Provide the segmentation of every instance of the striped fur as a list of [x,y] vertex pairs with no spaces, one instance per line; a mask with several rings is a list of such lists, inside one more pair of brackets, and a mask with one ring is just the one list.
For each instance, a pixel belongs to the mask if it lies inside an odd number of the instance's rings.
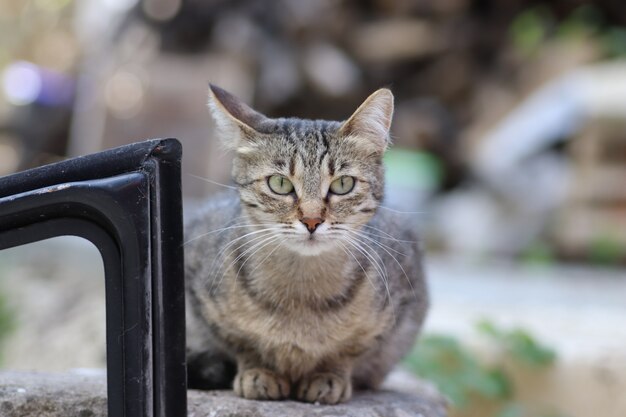
[[[233,177],[239,192],[224,195],[211,201],[187,223],[186,264],[188,349],[190,386],[201,388],[223,388],[232,386],[237,394],[251,399],[275,399],[292,398],[310,402],[333,403],[348,400],[354,388],[376,388],[394,365],[408,352],[421,326],[428,304],[416,235],[389,211],[377,210],[383,199],[383,153],[387,145],[394,98],[387,89],[376,92],[345,122],[293,119],[267,119],[219,88],[211,86],[210,106],[225,145],[234,151]],[[267,177],[280,174],[293,182],[295,192],[280,196],[269,189]],[[345,175],[355,177],[355,188],[344,196],[328,193],[331,181]],[[308,217],[324,220],[311,235],[301,220]]]

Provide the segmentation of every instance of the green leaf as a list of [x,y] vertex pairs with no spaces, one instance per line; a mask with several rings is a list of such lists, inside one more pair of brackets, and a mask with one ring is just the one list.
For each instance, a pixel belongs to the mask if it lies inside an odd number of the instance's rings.
[[443,172],[442,163],[436,155],[430,153],[406,149],[394,148],[385,153],[384,160],[387,178],[390,184],[403,187],[431,190],[442,184]]
[[531,365],[540,367],[549,365],[553,363],[556,357],[555,351],[541,345],[526,332],[517,328],[508,335],[508,344],[512,355],[521,361]]
[[547,366],[553,363],[556,358],[556,353],[551,349],[541,344],[532,337],[527,331],[520,329],[515,329],[506,331],[498,328],[491,322],[487,320],[481,320],[476,325],[477,330],[481,333],[487,336],[507,352],[516,360],[533,366],[540,367]]
[[451,401],[454,405],[460,408],[467,406],[471,395],[497,400],[507,398],[511,393],[512,382],[501,369],[490,369],[482,365],[470,351],[459,344],[457,340],[449,336],[431,335],[422,337],[411,354],[405,362],[406,366],[415,373],[435,383],[438,387]]
[[538,6],[526,10],[516,16],[511,25],[510,30],[510,35],[514,44],[518,49],[527,54],[532,54],[539,49],[548,35],[548,31],[554,20],[549,10],[544,6]]
[[501,338],[502,336],[501,332],[499,331],[493,323],[485,319],[484,319],[477,322],[475,328],[482,334],[496,338]]
[[6,296],[0,292],[0,363],[2,360],[2,348],[6,342],[7,338],[14,329],[15,325],[14,315],[10,308],[9,308]]
[[590,244],[589,253],[589,258],[591,262],[599,264],[614,264],[618,262],[626,256],[626,248],[623,247],[618,237],[610,232],[605,232],[594,237]]

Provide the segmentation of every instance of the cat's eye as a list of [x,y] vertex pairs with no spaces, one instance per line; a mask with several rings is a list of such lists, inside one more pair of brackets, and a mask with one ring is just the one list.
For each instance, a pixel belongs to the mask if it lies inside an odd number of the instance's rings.
[[330,185],[330,191],[335,194],[339,195],[343,195],[349,193],[353,189],[355,182],[354,177],[348,176],[343,176],[333,181]]
[[285,195],[291,193],[294,189],[292,182],[288,179],[282,176],[278,175],[273,175],[268,178],[268,185],[272,191],[276,193],[281,195]]

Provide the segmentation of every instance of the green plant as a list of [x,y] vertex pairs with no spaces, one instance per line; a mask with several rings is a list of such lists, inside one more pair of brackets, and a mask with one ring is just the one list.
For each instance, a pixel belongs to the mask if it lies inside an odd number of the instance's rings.
[[608,231],[604,233],[600,233],[593,238],[589,245],[588,253],[588,257],[591,262],[597,264],[602,264],[607,265],[616,264],[626,256],[626,250],[621,243],[618,237]]
[[557,32],[558,35],[565,38],[578,38],[596,35],[602,31],[602,28],[606,26],[606,22],[598,8],[591,4],[586,4],[578,7],[565,19],[560,23]]
[[522,252],[521,257],[522,261],[530,265],[549,265],[553,263],[555,259],[555,255],[553,249],[550,245],[542,241],[538,241],[531,244]]
[[503,399],[508,397],[511,391],[510,381],[501,369],[489,368],[482,365],[471,351],[464,347],[455,339],[449,336],[437,335],[423,336],[405,363],[409,369],[422,376],[434,382],[438,387],[452,402],[456,406],[461,408],[468,404],[469,398],[473,393],[491,399]]
[[[8,337],[13,330],[15,325],[14,315],[10,307],[6,296],[0,286],[0,364],[3,359],[3,348],[6,341]],[[2,269],[0,267],[0,284],[3,273]]]
[[608,57],[612,58],[617,57],[622,57],[626,56],[626,29],[622,27],[612,27],[602,33],[601,38],[602,43]]
[[565,18],[557,19],[551,8],[544,4],[530,7],[517,15],[513,20],[509,29],[509,34],[514,47],[527,56],[533,56],[550,40],[556,38],[567,40],[579,41],[585,39],[597,41],[600,47],[600,51],[604,57],[610,58],[626,56],[626,29],[620,26],[611,25],[598,7],[589,3],[585,3],[576,8]]
[[386,170],[386,175],[393,184],[404,187],[413,188],[425,189],[429,190],[435,188],[441,183],[443,175],[443,169],[440,160],[434,155],[430,153],[404,149],[395,148],[388,150],[385,154],[384,159]]
[[550,365],[554,362],[556,355],[553,350],[541,344],[526,331],[518,328],[510,330],[505,330],[498,328],[491,322],[486,320],[482,320],[475,326],[481,333],[488,336],[502,347],[510,354],[512,358],[519,361],[532,366],[539,367]]
[[485,319],[476,324],[477,332],[499,348],[503,353],[503,360],[495,364],[487,365],[470,349],[451,336],[439,335],[426,335],[422,337],[406,360],[404,365],[416,374],[433,382],[450,400],[456,409],[463,410],[469,407],[473,399],[477,398],[493,404],[497,411],[493,417],[533,417],[546,416],[546,413],[530,413],[527,407],[514,401],[515,390],[512,378],[505,370],[504,359],[511,359],[534,369],[544,368],[553,363],[556,358],[555,352],[539,342],[523,329],[502,329]]
[[548,8],[544,6],[537,6],[528,9],[522,12],[512,21],[509,32],[514,46],[527,55],[531,55],[537,52],[549,34],[551,28],[554,24],[554,18]]

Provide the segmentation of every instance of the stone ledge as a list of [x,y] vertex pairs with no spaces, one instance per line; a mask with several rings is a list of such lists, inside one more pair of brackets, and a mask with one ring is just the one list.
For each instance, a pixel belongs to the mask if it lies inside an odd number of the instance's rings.
[[[246,400],[237,397],[230,391],[200,391],[190,390],[188,397],[190,417],[369,417],[445,417],[447,413],[445,400],[433,390],[424,385],[424,389],[415,390],[413,394],[389,391],[357,393],[349,403],[332,406],[313,405],[292,401],[271,402]],[[106,416],[106,397],[105,378],[101,376],[78,375],[69,373],[61,374],[30,372],[0,372],[0,415],[4,417],[93,417]]]

